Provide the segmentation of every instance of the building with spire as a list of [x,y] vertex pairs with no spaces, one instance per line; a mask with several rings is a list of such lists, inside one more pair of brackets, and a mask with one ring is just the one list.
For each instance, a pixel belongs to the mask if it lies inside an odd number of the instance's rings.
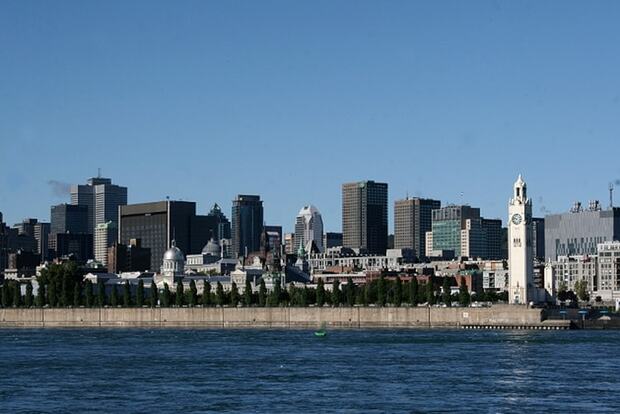
[[509,254],[509,304],[526,304],[534,300],[538,300],[534,284],[532,230],[532,202],[527,193],[527,185],[520,174],[513,187],[513,196],[509,202],[508,232]]

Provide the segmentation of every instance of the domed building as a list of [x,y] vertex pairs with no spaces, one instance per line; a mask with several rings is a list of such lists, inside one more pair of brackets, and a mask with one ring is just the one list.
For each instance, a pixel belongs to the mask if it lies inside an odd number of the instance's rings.
[[220,245],[217,241],[212,238],[211,238],[208,243],[204,246],[202,250],[202,254],[207,256],[210,257],[216,258],[216,260],[219,260],[222,256],[221,252],[222,250]]
[[164,283],[168,284],[169,288],[173,288],[175,281],[184,276],[185,264],[185,259],[183,253],[176,245],[176,241],[172,240],[172,246],[164,253],[162,266],[160,274],[156,282],[159,288],[163,288]]

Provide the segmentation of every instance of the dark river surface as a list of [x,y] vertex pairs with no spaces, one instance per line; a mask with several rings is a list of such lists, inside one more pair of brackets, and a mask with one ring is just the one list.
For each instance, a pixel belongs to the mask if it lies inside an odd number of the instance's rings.
[[195,413],[208,412],[281,413],[368,412],[405,413],[420,412],[547,413],[620,412],[620,331],[475,331],[453,330],[330,330],[325,338],[315,337],[312,331],[294,330],[72,329],[12,330],[0,330],[0,413]]

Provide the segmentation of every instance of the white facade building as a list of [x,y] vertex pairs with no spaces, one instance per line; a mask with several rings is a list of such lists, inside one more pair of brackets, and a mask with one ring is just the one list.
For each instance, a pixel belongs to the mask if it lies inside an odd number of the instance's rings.
[[513,196],[509,202],[508,233],[510,278],[509,287],[509,304],[526,304],[533,300],[537,300],[536,289],[533,282],[533,256],[532,233],[532,202],[527,196],[527,186],[520,174],[513,188]]
[[321,252],[324,250],[323,245],[323,223],[321,214],[316,207],[312,205],[309,205],[302,208],[296,218],[295,226],[294,245],[294,251],[298,250],[300,245],[306,247],[313,242]]
[[102,264],[106,268],[108,264],[108,247],[112,246],[117,239],[117,234],[118,232],[116,223],[109,221],[107,222],[98,224],[95,226],[94,243],[94,254],[95,260]]

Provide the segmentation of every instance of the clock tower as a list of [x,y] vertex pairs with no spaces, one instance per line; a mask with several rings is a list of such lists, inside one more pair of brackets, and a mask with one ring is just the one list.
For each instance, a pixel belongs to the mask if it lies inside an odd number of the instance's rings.
[[509,202],[508,233],[509,257],[509,304],[527,304],[536,297],[533,281],[532,206],[531,200],[527,196],[527,186],[520,174],[513,188],[513,196]]

